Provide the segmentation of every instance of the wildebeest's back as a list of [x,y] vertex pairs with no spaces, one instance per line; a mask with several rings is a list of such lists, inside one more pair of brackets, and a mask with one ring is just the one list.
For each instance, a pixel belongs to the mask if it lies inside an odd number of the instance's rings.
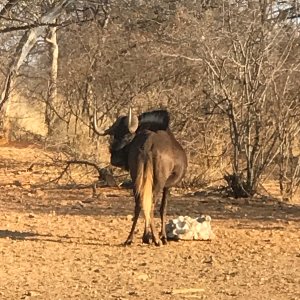
[[158,181],[162,180],[166,180],[165,187],[170,187],[176,185],[183,177],[185,173],[187,166],[187,158],[185,152],[182,147],[179,143],[175,138],[170,130],[165,131],[159,131],[153,135],[153,147],[154,173],[154,177]]
[[187,166],[187,158],[185,152],[182,147],[170,131],[164,131],[164,130],[155,132],[147,130],[145,130],[137,134],[132,143],[129,150],[129,165],[134,166],[130,171],[134,182],[136,177],[137,164],[142,161],[144,164],[147,159],[151,159],[153,164],[153,176],[154,182],[158,189],[162,189],[164,187],[168,187],[176,185],[183,177]]

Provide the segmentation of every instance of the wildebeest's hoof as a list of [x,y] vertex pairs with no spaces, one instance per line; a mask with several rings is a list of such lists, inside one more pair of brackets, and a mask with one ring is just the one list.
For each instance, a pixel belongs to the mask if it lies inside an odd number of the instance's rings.
[[159,239],[155,241],[154,242],[155,246],[158,246],[159,247],[163,245],[163,242]]
[[151,240],[151,238],[152,238],[150,233],[147,233],[146,235],[145,233],[142,239],[142,242],[146,244],[150,244]]
[[131,239],[127,239],[123,244],[123,246],[130,246],[131,245],[133,241]]
[[166,237],[162,237],[161,240],[163,245],[167,245],[168,244],[167,239]]
[[160,240],[161,240],[163,245],[165,245],[169,242],[167,242],[167,238],[166,234],[164,234],[160,232]]

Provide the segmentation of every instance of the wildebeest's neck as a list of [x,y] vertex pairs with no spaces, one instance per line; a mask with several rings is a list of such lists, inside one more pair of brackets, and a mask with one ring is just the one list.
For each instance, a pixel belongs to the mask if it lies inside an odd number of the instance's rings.
[[139,126],[138,131],[146,129],[153,131],[163,130],[167,130],[167,129],[169,125],[169,113],[165,110],[153,110],[155,111],[146,112],[140,115],[139,118]]

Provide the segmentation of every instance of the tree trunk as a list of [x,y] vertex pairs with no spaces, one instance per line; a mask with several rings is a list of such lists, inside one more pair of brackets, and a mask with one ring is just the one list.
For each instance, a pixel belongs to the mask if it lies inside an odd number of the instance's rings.
[[[0,112],[4,105],[9,99],[12,90],[14,86],[15,80],[18,74],[19,69],[22,64],[35,44],[38,37],[44,34],[45,26],[40,26],[29,30],[24,34],[19,43],[17,47],[16,51],[14,55],[14,60],[11,62],[4,86],[1,94],[0,103]],[[76,0],[61,0],[56,6],[52,8],[40,18],[40,22],[44,24],[53,22],[61,13],[65,7],[73,3]],[[6,118],[7,114],[4,110],[3,114],[3,118]],[[7,123],[6,121],[3,121],[3,125]],[[5,128],[2,129],[6,130]]]
[[50,64],[51,62],[50,76],[48,93],[48,97],[46,105],[45,117],[45,121],[48,128],[48,134],[50,134],[51,136],[53,125],[55,115],[54,110],[55,108],[56,110],[57,96],[57,85],[58,63],[58,51],[57,36],[56,32],[57,28],[52,26],[49,30],[49,37],[50,38],[46,39],[50,44]]

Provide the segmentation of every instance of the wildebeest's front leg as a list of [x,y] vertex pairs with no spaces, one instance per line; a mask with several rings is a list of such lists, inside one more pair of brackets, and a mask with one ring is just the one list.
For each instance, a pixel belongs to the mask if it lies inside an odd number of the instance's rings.
[[130,245],[132,243],[134,234],[134,231],[139,217],[141,209],[140,197],[137,195],[135,195],[135,205],[134,216],[132,225],[131,230],[127,239],[124,244],[126,247],[126,245]]
[[154,211],[156,204],[157,201],[161,194],[161,190],[162,190],[159,185],[155,185],[154,187],[153,194],[153,199],[151,211],[150,225],[152,236],[152,242],[157,246],[158,246],[162,245],[162,241],[161,241],[159,236],[156,231],[154,220]]
[[150,244],[151,236],[150,225],[149,227],[150,223],[150,220],[149,223],[145,220],[145,226],[143,236],[142,238],[142,242],[146,244]]
[[152,203],[150,214],[146,216],[144,211],[145,224],[144,231],[142,239],[142,242],[146,244],[150,244],[150,243],[152,236],[151,231],[150,229],[151,225],[152,213],[153,205]]
[[[162,243],[156,231],[154,220],[154,210],[155,206],[156,202],[155,204],[156,201],[155,201],[152,206],[151,213],[151,219],[150,224],[152,235],[152,239],[153,243],[157,246],[161,246],[162,244]],[[158,198],[153,198],[156,199]]]
[[161,204],[160,208],[161,226],[161,230],[160,237],[163,244],[167,244],[167,238],[165,225],[166,219],[166,208],[168,200],[169,194],[169,188],[165,187],[163,190],[163,192]]

